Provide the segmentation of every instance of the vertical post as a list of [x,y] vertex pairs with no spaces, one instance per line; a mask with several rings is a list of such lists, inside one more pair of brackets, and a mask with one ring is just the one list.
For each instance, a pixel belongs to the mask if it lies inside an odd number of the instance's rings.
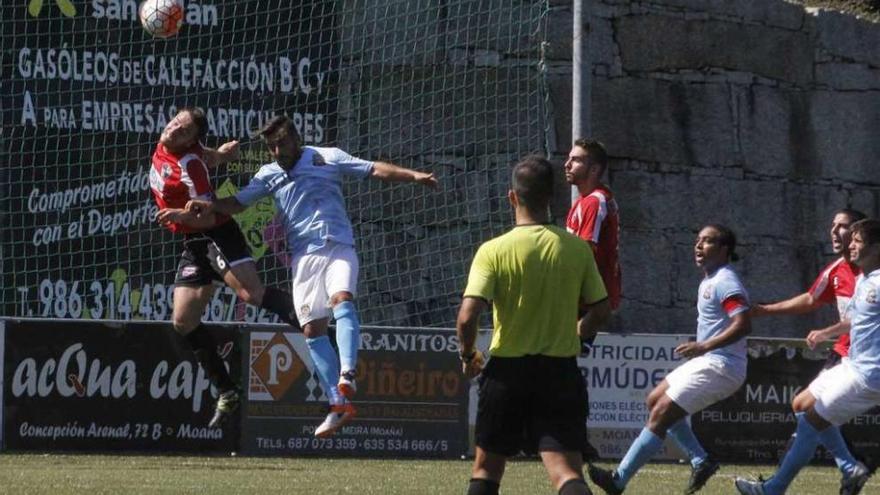
[[[588,54],[589,40],[589,5],[592,0],[573,0],[573,37],[572,70],[573,74],[572,89],[572,143],[576,138],[587,137],[591,135],[591,65]],[[572,186],[571,196],[573,204],[578,198],[578,190]]]

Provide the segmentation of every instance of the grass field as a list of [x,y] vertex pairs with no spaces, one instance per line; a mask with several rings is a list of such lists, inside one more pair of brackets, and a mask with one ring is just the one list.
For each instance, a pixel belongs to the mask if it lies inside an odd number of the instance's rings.
[[[394,460],[197,457],[145,455],[34,455],[2,454],[0,458],[0,494],[156,494],[160,493],[255,494],[283,493],[288,494],[464,494],[470,470],[471,461],[430,461]],[[653,464],[644,468],[628,487],[627,494],[666,495],[681,493],[689,477],[689,467],[681,465]],[[503,494],[553,494],[539,461],[521,460],[509,464],[502,486]],[[788,493],[800,495],[825,495],[838,493],[839,476],[832,467],[810,467],[802,472]],[[734,475],[771,474],[771,466],[743,466],[725,465],[701,493],[711,495],[735,493],[732,482]],[[880,494],[880,482],[873,478],[864,489],[863,494]]]

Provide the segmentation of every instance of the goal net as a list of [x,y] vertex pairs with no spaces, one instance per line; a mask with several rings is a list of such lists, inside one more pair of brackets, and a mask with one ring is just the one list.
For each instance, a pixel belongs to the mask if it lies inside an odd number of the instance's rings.
[[[2,145],[0,149],[2,300],[4,317],[168,320],[172,285],[182,241],[157,225],[147,177],[150,157],[161,130],[179,106],[199,106],[206,110],[210,124],[209,147],[234,139],[242,141],[242,160],[218,168],[212,178],[220,196],[234,194],[270,156],[252,133],[274,115],[290,115],[307,145],[336,146],[362,158],[387,160],[412,168],[436,172],[443,186],[434,192],[413,184],[387,184],[372,180],[345,183],[346,204],[355,229],[361,266],[358,300],[363,324],[451,326],[473,253],[479,243],[505,230],[511,221],[506,195],[510,163],[526,152],[544,151],[547,133],[541,51],[548,5],[546,0],[390,0],[186,2],[185,24],[175,38],[153,39],[139,26],[134,0],[33,0],[3,3],[0,12]],[[288,287],[290,278],[283,231],[271,201],[265,200],[236,217],[244,231],[265,285]],[[208,321],[275,321],[272,315],[241,303],[229,288],[217,291],[204,316]]]

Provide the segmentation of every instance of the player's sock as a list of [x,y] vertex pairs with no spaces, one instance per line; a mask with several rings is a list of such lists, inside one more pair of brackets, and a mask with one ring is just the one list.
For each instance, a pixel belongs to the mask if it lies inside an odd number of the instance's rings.
[[779,468],[772,478],[766,481],[763,486],[765,495],[783,495],[791,482],[800,470],[812,459],[819,441],[819,433],[808,421],[804,415],[799,414],[795,440],[783,459]]
[[234,389],[234,384],[222,359],[216,352],[216,344],[213,339],[208,330],[203,324],[199,324],[196,328],[187,334],[185,338],[190,345],[198,362],[206,372],[210,381],[217,389],[220,394]]
[[342,370],[345,371],[355,370],[357,362],[357,353],[360,341],[360,326],[357,312],[353,301],[344,301],[333,307],[333,314],[336,321],[336,336]]
[[695,436],[685,417],[667,430],[667,435],[671,437],[689,457],[692,466],[695,467],[708,459],[708,455]]
[[342,403],[342,399],[338,391],[336,386],[339,375],[339,362],[336,353],[331,345],[328,337],[325,335],[315,338],[307,338],[306,342],[309,348],[309,352],[317,371],[321,386],[330,400],[330,404],[338,404]]
[[858,462],[851,453],[841,433],[839,426],[832,425],[818,434],[820,443],[825,447],[828,452],[832,454],[837,465],[841,472],[848,474],[852,472]]
[[622,490],[628,482],[645,463],[659,451],[663,444],[663,439],[658,436],[646,427],[644,427],[640,434],[635,440],[620,463],[616,471],[617,475],[616,485]]
[[467,495],[498,495],[499,491],[499,483],[491,480],[472,478],[469,483]]
[[292,297],[288,292],[269,287],[265,289],[262,300],[261,307],[270,311],[278,315],[281,320],[297,329],[301,329],[293,304]]

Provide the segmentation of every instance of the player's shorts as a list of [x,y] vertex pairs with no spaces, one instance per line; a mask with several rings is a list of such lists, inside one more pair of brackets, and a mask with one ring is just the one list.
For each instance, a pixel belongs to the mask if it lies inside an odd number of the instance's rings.
[[816,400],[814,408],[819,415],[831,424],[839,426],[853,418],[877,405],[880,405],[880,391],[868,388],[859,381],[855,372],[850,365],[848,360],[844,359],[840,364],[829,370],[823,372],[809,384],[809,390]]
[[235,221],[231,220],[208,231],[200,233],[188,234],[184,242],[185,247],[179,262],[175,279],[175,286],[190,286],[197,287],[223,281],[223,277],[230,268],[242,263],[253,261],[243,234]]
[[333,294],[344,291],[355,295],[359,268],[359,262],[353,246],[328,241],[327,245],[313,252],[294,256],[291,263],[292,271],[292,294],[295,307],[300,324],[304,325],[314,320],[328,318],[330,314],[330,299]]
[[744,372],[731,369],[729,366],[725,366],[712,356],[701,355],[684,363],[668,374],[665,378],[669,386],[665,393],[670,399],[689,414],[693,414],[735,393],[745,381],[746,376]]
[[500,455],[511,456],[523,451],[530,453],[545,451],[568,452],[584,452],[587,447],[587,400],[585,384],[575,358],[564,358],[533,355],[515,358],[494,357],[489,360],[479,379],[479,393],[475,433],[476,445],[488,452]]

